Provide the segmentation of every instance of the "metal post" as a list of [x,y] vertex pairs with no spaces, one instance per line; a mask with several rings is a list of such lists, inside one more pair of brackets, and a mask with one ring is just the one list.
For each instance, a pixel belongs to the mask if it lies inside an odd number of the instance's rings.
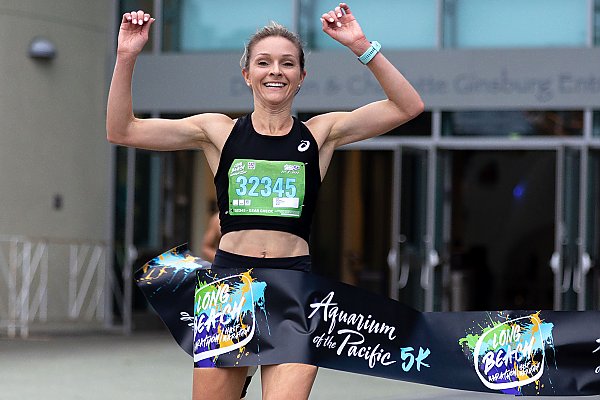
[[427,277],[425,297],[424,311],[433,311],[434,306],[435,284],[435,278],[434,269],[438,262],[435,239],[435,209],[437,162],[437,150],[435,146],[431,146],[428,150],[427,183],[426,235],[427,237],[425,249],[426,255],[425,268],[427,268]]
[[48,272],[49,264],[48,260],[49,258],[49,254],[48,244],[44,242],[45,251],[42,257],[41,264],[42,262],[42,268],[40,274],[41,295],[40,314],[40,320],[47,321],[48,303]]
[[18,241],[13,239],[10,243],[9,258],[9,277],[8,281],[9,301],[9,318],[7,332],[9,338],[14,338],[16,335],[16,326],[18,314],[18,309],[17,274],[18,268],[17,264],[18,256]]
[[580,169],[579,218],[579,230],[577,272],[576,279],[574,279],[574,288],[577,281],[577,307],[578,311],[582,311],[586,309],[586,278],[589,267],[586,263],[587,249],[587,204],[588,188],[587,184],[588,180],[589,150],[587,146],[581,149]]
[[400,146],[394,150],[393,169],[392,217],[391,230],[391,248],[388,257],[388,265],[390,272],[390,282],[389,297],[398,301],[399,295],[399,281],[400,277],[399,270],[399,261],[402,256],[400,253],[400,232],[401,204],[402,155]]
[[152,33],[153,37],[153,41],[152,54],[156,55],[160,54],[162,50],[163,36],[163,0],[154,0],[153,5],[153,16],[156,20],[157,23],[153,25],[154,32]]
[[[108,197],[106,213],[107,228],[105,237],[107,242],[105,275],[104,320],[104,328],[113,327],[114,323],[113,306],[114,308],[113,295],[113,291],[117,291],[119,286],[115,282],[113,261],[114,255],[114,229],[116,186],[116,146],[110,145],[108,151],[108,167],[106,172],[108,175]],[[107,50],[107,82],[110,82],[111,78],[110,73],[115,62],[116,58],[116,42],[118,23],[116,19],[118,15],[119,7],[119,0],[112,0],[109,9],[109,21],[113,21],[109,24],[109,34]]]
[[32,244],[29,240],[23,243],[22,282],[20,296],[20,336],[24,338],[28,337],[29,331],[29,296],[31,288],[31,260]]
[[78,245],[72,244],[68,247],[70,248],[69,265],[68,293],[68,299],[69,309],[68,313],[70,318],[76,318],[76,312],[75,308],[76,298],[77,277],[78,273]]
[[126,208],[125,235],[125,262],[123,268],[122,275],[124,292],[123,297],[123,333],[130,334],[132,330],[132,298],[133,294],[132,289],[133,264],[136,257],[134,243],[134,218],[135,196],[135,184],[136,150],[133,148],[127,148],[127,185]]
[[558,311],[562,309],[563,264],[562,245],[564,234],[564,223],[563,219],[564,199],[563,187],[564,181],[564,173],[563,169],[565,156],[563,147],[559,147],[556,151],[556,178],[555,197],[556,201],[555,212],[555,249],[551,261],[551,265],[554,275],[554,310]]

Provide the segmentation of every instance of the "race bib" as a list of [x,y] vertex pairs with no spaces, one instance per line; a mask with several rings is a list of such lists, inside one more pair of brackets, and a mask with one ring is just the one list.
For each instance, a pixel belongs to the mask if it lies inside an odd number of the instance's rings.
[[229,214],[234,215],[256,215],[300,218],[305,194],[305,166],[303,162],[289,161],[274,161],[243,159],[235,159],[228,172],[229,186]]

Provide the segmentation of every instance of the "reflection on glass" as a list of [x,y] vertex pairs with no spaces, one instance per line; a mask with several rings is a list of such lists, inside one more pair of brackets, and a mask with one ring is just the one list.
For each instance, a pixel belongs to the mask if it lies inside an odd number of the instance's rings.
[[[121,0],[119,4],[119,13],[118,20],[120,21],[123,14],[127,12],[131,12],[141,10],[154,15],[153,0]],[[152,52],[153,35],[151,34],[147,43],[142,52]]]
[[586,47],[588,4],[588,0],[444,0],[444,46],[453,48],[502,47]]
[[[319,266],[319,274],[359,286],[383,295],[387,293],[389,285],[388,279],[387,256],[390,246],[391,215],[392,201],[389,188],[393,172],[393,153],[389,151],[358,151],[351,150],[334,152],[318,198],[318,202],[311,232],[311,246],[313,263]],[[350,243],[356,236],[343,236],[339,232],[352,232],[365,240]],[[370,193],[367,197],[359,193]],[[354,196],[349,193],[358,193]]]
[[[353,0],[349,4],[365,32],[366,36],[372,40],[386,39],[382,44],[386,48],[406,49],[411,48],[435,48],[437,44],[437,9],[436,0]],[[300,31],[304,41],[313,49],[342,49],[343,47],[322,32],[320,17],[325,12],[329,11],[331,6],[326,3],[313,0],[301,0],[300,11]]]
[[443,113],[442,124],[443,135],[448,136],[506,136],[514,138],[525,136],[581,136],[583,132],[583,111],[460,111]]
[[148,13],[153,14],[153,0],[120,0],[120,13],[121,15],[127,12],[142,10]]
[[386,133],[386,136],[430,136],[432,133],[432,112],[424,112],[420,114],[420,115],[404,124]]
[[553,276],[548,264],[554,248],[556,157],[554,152],[540,151],[455,151],[450,154],[451,164],[451,190],[450,262],[453,285],[452,309],[475,310],[498,309],[551,309],[553,305]]
[[135,226],[134,233],[134,242],[137,247],[157,249],[161,247],[160,224],[163,217],[161,213],[161,188],[160,184],[162,172],[163,154],[158,152],[142,150],[137,149],[136,152],[135,197],[134,222]]
[[[412,120],[384,134],[386,136],[430,136],[432,132],[432,112],[424,112]],[[306,121],[315,116],[322,113],[316,113],[304,112],[298,114],[298,118],[302,121]]]
[[163,13],[163,50],[188,52],[210,50],[233,50],[242,51],[244,44],[256,30],[275,21],[291,29],[293,28],[293,0],[272,0],[250,1],[228,0],[164,0]]

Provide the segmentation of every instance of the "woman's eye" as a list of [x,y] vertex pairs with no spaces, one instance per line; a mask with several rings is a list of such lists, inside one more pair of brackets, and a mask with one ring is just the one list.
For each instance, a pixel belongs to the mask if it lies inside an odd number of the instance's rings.
[[260,66],[265,66],[269,64],[265,61],[259,61],[256,63]]

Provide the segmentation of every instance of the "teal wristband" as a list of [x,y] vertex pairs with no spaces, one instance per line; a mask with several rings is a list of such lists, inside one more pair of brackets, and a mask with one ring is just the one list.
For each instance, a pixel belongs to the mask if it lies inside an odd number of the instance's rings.
[[380,43],[376,41],[372,41],[370,46],[358,59],[361,63],[365,65],[369,63],[381,49],[381,45]]

